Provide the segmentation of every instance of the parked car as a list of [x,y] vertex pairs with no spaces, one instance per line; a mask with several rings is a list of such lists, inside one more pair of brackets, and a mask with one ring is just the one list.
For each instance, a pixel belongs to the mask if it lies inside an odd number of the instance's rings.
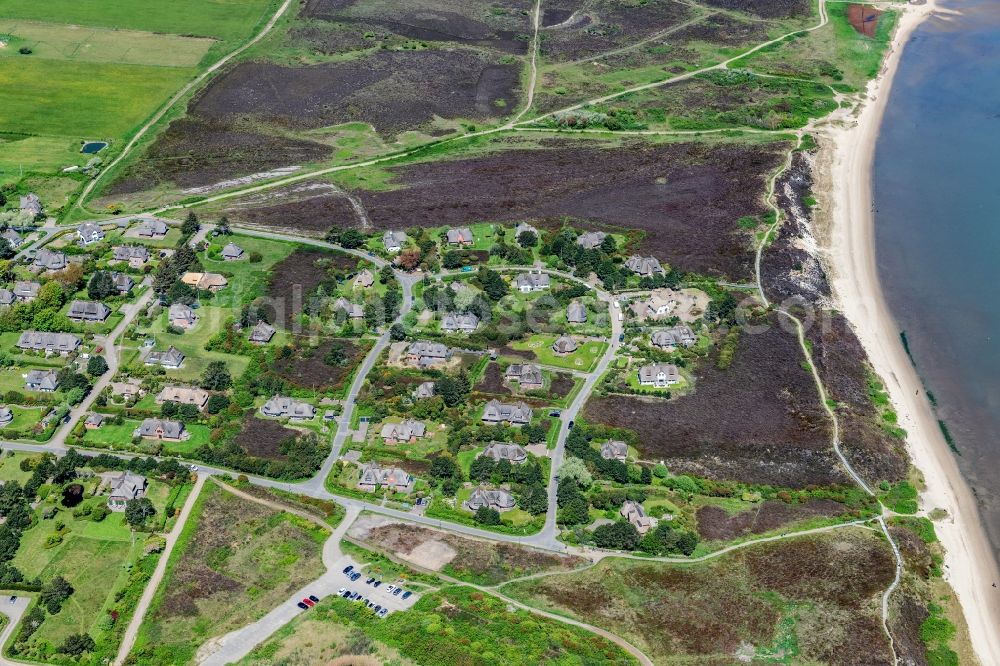
[[575,423],[574,421],[570,421],[568,425],[568,429],[572,429],[574,427]]
[[377,613],[382,610],[382,609],[381,605],[377,605],[374,607],[374,611]]
[[298,607],[303,610],[308,610],[309,606],[304,603],[300,601],[297,604]]
[[619,342],[623,342],[624,340],[624,335],[623,333],[619,335]]
[[310,607],[315,606],[315,602],[308,598],[304,598],[303,600],[302,598],[302,603],[306,604],[306,606]]
[[17,599],[17,596],[11,596],[9,599],[9,603],[13,604],[16,603]]
[[402,595],[402,599],[406,599],[410,597],[412,594],[412,592],[410,591],[405,591]]
[[353,569],[353,565],[349,565],[343,569],[343,573],[345,574],[349,574]]
[[352,594],[350,591],[346,591],[340,594],[344,598],[348,598],[352,596]]
[[375,579],[374,577],[370,577],[366,580],[366,584],[370,584],[369,585],[373,583]]
[[342,587],[340,589],[339,587],[338,594],[341,595],[342,595],[347,591],[346,588]]
[[321,600],[319,598],[314,595],[309,595],[309,597],[308,598],[315,603],[317,603]]
[[387,586],[387,590],[388,592],[392,592],[396,589],[395,585],[391,584]]
[[361,576],[362,575],[358,572],[354,572],[351,576],[351,580],[354,581],[358,580]]
[[387,608],[383,608],[379,613],[380,618],[381,617],[385,617],[388,613],[388,609]]
[[393,590],[392,594],[395,596],[399,596],[402,590],[402,589],[397,587],[397,588]]
[[373,584],[374,587],[377,588],[382,584],[382,581],[378,580],[376,580]]

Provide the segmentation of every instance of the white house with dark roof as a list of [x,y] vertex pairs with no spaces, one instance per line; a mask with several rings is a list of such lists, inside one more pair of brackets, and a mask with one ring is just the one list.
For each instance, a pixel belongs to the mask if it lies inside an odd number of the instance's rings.
[[441,343],[426,341],[416,341],[408,345],[406,355],[409,363],[422,367],[428,367],[447,362],[451,357],[451,351],[448,346]]
[[603,443],[600,448],[600,453],[602,458],[610,460],[619,460],[623,461],[627,459],[628,455],[628,446],[624,441],[616,440],[610,440]]
[[564,335],[556,339],[553,343],[552,348],[555,353],[559,355],[567,355],[573,353],[578,349],[578,345],[575,339],[569,336]]
[[19,198],[19,210],[23,213],[28,213],[34,218],[35,218],[42,214],[42,205],[38,196],[34,193],[29,193],[26,195]]
[[512,509],[516,506],[516,502],[512,494],[505,490],[501,489],[476,488],[471,494],[469,498],[463,505],[469,511],[475,512],[480,508],[484,507],[493,509],[501,513]]
[[31,281],[16,281],[12,291],[17,300],[21,302],[28,302],[34,300],[38,295],[41,285],[39,282]]
[[533,364],[512,364],[505,370],[505,379],[509,381],[517,381],[519,386],[523,390],[541,389],[545,380],[540,366]]
[[170,325],[184,330],[188,330],[194,327],[199,319],[192,308],[188,305],[180,303],[174,303],[169,307],[168,314],[168,320]]
[[530,423],[532,416],[532,410],[525,402],[507,403],[503,403],[495,399],[488,402],[484,408],[482,420],[488,423],[509,423],[515,426],[524,425]]
[[669,328],[656,331],[651,335],[651,344],[656,347],[669,351],[681,346],[686,348],[696,344],[697,338],[690,327],[686,325],[679,325]]
[[455,229],[449,229],[446,233],[448,245],[465,246],[472,245],[474,242],[473,232],[467,226]]
[[335,300],[332,307],[334,312],[342,309],[349,318],[362,318],[364,314],[363,306],[352,302],[343,297],[340,297]]
[[657,522],[655,518],[648,516],[640,503],[630,500],[626,500],[620,510],[620,515],[624,518],[636,528],[640,535],[644,535],[651,529],[655,528]]
[[417,439],[426,436],[426,425],[420,421],[411,419],[407,419],[397,423],[384,423],[380,432],[380,436],[386,444],[394,444],[407,442],[411,443],[415,443]]
[[568,323],[585,323],[587,320],[587,307],[580,301],[573,300],[567,307],[566,315]]
[[249,339],[251,343],[260,345],[269,343],[276,331],[276,329],[265,321],[258,321],[250,332]]
[[540,236],[539,230],[530,224],[525,222],[520,222],[515,228],[515,237],[519,237],[522,233],[527,232],[533,233],[536,237]]
[[182,386],[176,385],[167,385],[156,395],[155,400],[157,404],[162,404],[166,402],[173,402],[179,404],[190,404],[202,409],[206,406],[210,395],[207,391],[197,387]]
[[114,512],[124,512],[128,502],[144,496],[148,485],[146,477],[125,470],[121,475],[111,481],[111,490],[107,502],[108,508]]
[[245,254],[244,249],[232,242],[228,242],[223,248],[220,256],[225,261],[236,261],[245,258]]
[[442,320],[441,329],[446,332],[457,332],[472,333],[477,329],[480,322],[479,317],[473,313],[461,313],[451,312],[445,314]]
[[430,398],[435,395],[434,381],[426,381],[419,384],[412,394],[415,399],[421,399]]
[[113,247],[113,259],[116,261],[127,261],[132,268],[140,268],[150,260],[150,254],[147,247],[139,245],[122,245]]
[[600,247],[607,235],[603,232],[597,231],[582,233],[576,240],[577,244],[586,249],[594,249]]
[[71,302],[67,315],[70,320],[79,323],[99,323],[105,321],[112,311],[103,303],[96,301],[75,300]]
[[643,277],[651,277],[655,275],[664,275],[665,271],[660,263],[656,258],[651,256],[645,257],[638,255],[631,255],[625,263],[625,266],[634,273]]
[[677,366],[671,364],[659,363],[643,365],[638,372],[638,377],[640,385],[644,386],[665,387],[680,383],[680,375]]
[[166,223],[158,219],[146,219],[140,223],[136,230],[136,234],[141,237],[160,239],[164,238],[168,231],[168,227]]
[[368,288],[374,285],[375,277],[372,271],[366,268],[359,271],[353,281],[353,285],[358,288]]
[[0,236],[7,241],[11,249],[17,249],[24,244],[25,240],[19,233],[12,228],[9,227],[2,232],[0,232]]
[[407,236],[404,232],[388,230],[383,235],[383,243],[387,252],[394,253],[400,252],[407,241]]
[[414,479],[408,472],[399,468],[383,468],[374,462],[364,464],[361,468],[357,485],[360,490],[368,492],[374,492],[380,486],[395,492],[408,494],[413,491]]
[[111,272],[110,276],[115,289],[122,295],[126,295],[131,292],[135,284],[133,279],[127,274],[119,272]]
[[546,273],[539,271],[519,273],[514,279],[514,285],[516,289],[522,293],[528,293],[545,290],[549,288],[551,283],[550,276]]
[[55,271],[64,269],[67,265],[66,255],[62,252],[54,251],[47,248],[43,248],[36,253],[34,261],[34,265],[42,270]]
[[97,243],[105,238],[105,234],[102,228],[98,224],[91,222],[87,222],[78,227],[77,232],[80,244],[85,246]]
[[58,373],[54,370],[39,370],[35,369],[28,372],[25,377],[25,388],[30,391],[49,392],[53,392],[57,390],[59,384]]
[[44,332],[29,330],[21,333],[16,347],[24,350],[43,351],[47,353],[59,353],[64,355],[74,351],[81,345],[80,337],[67,333]]
[[166,351],[149,351],[143,363],[148,366],[159,365],[168,369],[178,369],[183,365],[185,358],[184,354],[175,347],[171,345]]
[[310,420],[316,417],[317,410],[314,406],[306,402],[296,400],[290,397],[275,395],[265,403],[260,409],[261,414],[268,417],[277,418],[282,418],[286,417],[292,420],[301,421]]
[[492,441],[480,455],[481,456],[490,458],[495,461],[506,460],[513,464],[521,464],[527,461],[527,453],[524,448],[515,443]]
[[180,441],[188,438],[189,434],[186,430],[184,424],[178,421],[161,419],[146,419],[141,422],[139,427],[134,430],[134,436],[138,436],[146,439],[153,439],[169,441]]

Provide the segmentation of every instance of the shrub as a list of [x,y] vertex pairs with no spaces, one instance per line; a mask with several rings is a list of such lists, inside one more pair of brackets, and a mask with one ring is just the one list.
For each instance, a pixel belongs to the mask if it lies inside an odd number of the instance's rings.
[[633,550],[639,544],[640,536],[635,526],[630,523],[617,522],[602,525],[595,529],[593,535],[595,544],[599,547],[626,550]]

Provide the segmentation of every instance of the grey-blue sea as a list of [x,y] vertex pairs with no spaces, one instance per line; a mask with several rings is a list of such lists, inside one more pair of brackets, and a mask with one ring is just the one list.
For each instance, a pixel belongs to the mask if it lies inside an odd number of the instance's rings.
[[960,453],[958,463],[980,502],[980,511],[996,554],[1000,554],[1000,0],[945,1],[941,7],[960,11],[962,15],[931,18],[917,27],[900,61],[877,142],[873,175],[876,253],[882,289],[898,325],[905,332],[911,354],[925,385],[936,399],[938,416],[945,422]]

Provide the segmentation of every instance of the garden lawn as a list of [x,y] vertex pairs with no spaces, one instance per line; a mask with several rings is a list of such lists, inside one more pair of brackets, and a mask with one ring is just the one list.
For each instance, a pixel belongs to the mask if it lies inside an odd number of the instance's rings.
[[[142,423],[137,420],[126,419],[122,425],[106,424],[96,429],[88,429],[83,437],[84,444],[97,448],[112,447],[118,449],[128,449],[133,448],[132,441],[133,433]],[[188,439],[178,442],[162,441],[165,452],[179,454],[191,454],[201,446],[208,443],[211,430],[208,426],[199,424],[185,424],[185,428],[191,434]],[[143,444],[160,444],[158,440],[143,440]]]
[[[265,294],[271,269],[275,264],[289,256],[295,250],[295,245],[287,242],[234,234],[212,238],[210,248],[215,248],[220,250],[231,241],[245,250],[244,258],[236,261],[227,261],[209,258],[207,251],[198,255],[205,271],[225,274],[229,281],[229,286],[217,294],[212,300],[212,305],[225,305],[237,307]],[[260,253],[262,261],[251,263],[248,256],[255,252]]]
[[607,343],[596,340],[578,341],[578,350],[566,356],[557,355],[552,349],[552,344],[558,336],[537,334],[525,340],[510,343],[511,348],[521,351],[530,351],[534,353],[538,362],[545,365],[588,372],[592,371],[599,361],[607,347]]
[[249,361],[247,357],[206,350],[205,345],[211,337],[221,330],[227,319],[235,314],[231,309],[211,306],[198,308],[195,313],[200,318],[194,328],[177,335],[166,332],[167,316],[167,307],[156,320],[148,333],[156,339],[156,350],[166,350],[171,344],[185,354],[185,361],[180,369],[167,369],[167,377],[172,380],[196,381],[210,362],[218,360],[225,363],[234,379],[242,374]]
[[17,452],[11,452],[0,457],[0,482],[15,481],[22,484],[32,476],[32,471],[21,471],[19,464],[24,460],[33,457],[34,454]]
[[142,539],[133,545],[126,541],[113,541],[74,536],[66,541],[42,572],[42,580],[48,580],[57,575],[65,577],[75,589],[58,614],[48,615],[33,638],[39,641],[47,641],[55,646],[60,645],[68,635],[76,633],[89,633],[96,636],[99,632],[97,624],[102,617],[101,609],[113,602],[114,593],[127,579],[126,563],[142,551]]
[[[4,91],[4,112],[0,118],[0,132],[35,134],[71,138],[125,138],[168,97],[196,74],[194,68],[145,66],[23,58],[0,58],[0,86]],[[0,7],[0,15],[4,14],[6,7]]]
[[24,407],[13,405],[9,405],[13,413],[14,417],[12,421],[0,430],[18,430],[22,432],[28,432],[34,425],[40,421],[47,407]]

